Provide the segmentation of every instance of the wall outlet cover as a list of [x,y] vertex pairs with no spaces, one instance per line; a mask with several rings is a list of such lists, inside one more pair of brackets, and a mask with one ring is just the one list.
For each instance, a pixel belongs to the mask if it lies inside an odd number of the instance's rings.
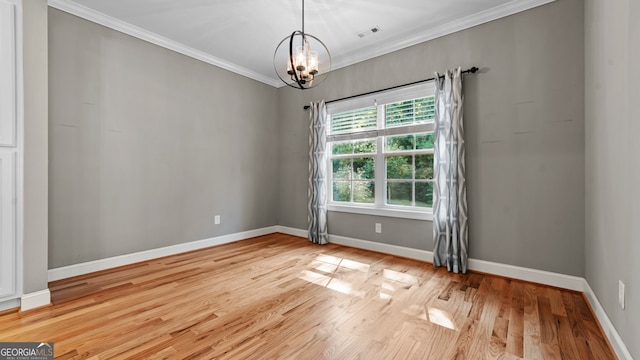
[[625,284],[620,279],[619,282],[619,304],[620,306],[624,311],[625,307]]

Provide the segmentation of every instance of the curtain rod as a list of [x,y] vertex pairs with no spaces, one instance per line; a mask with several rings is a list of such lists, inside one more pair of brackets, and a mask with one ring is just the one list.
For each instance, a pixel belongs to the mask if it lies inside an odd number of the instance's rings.
[[[364,96],[373,94],[394,89],[408,86],[431,81],[435,80],[435,76],[431,78],[417,81],[400,85],[390,87],[383,89],[372,91],[355,95],[345,97],[324,102],[328,104],[330,103],[349,99]],[[480,69],[474,66],[470,68],[462,71],[461,70],[461,74],[470,73],[475,73]],[[310,105],[306,105],[302,108],[307,111],[310,107]]]

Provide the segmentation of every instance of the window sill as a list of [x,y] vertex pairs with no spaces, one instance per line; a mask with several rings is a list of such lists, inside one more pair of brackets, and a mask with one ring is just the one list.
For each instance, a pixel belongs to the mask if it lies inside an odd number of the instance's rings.
[[434,215],[430,212],[423,212],[410,210],[372,207],[362,206],[350,206],[334,204],[328,204],[326,210],[336,212],[354,213],[358,214],[379,216],[399,218],[428,221],[432,221]]

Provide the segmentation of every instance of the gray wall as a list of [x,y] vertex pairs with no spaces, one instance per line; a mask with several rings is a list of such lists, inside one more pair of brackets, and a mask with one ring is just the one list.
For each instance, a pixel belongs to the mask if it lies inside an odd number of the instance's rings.
[[24,168],[23,191],[24,197],[23,222],[23,293],[30,293],[47,289],[47,258],[48,236],[47,199],[48,185],[48,111],[47,22],[47,0],[22,1],[23,13],[23,48],[24,122]]
[[[307,228],[306,211],[308,113],[300,109],[311,100],[338,98],[431,77],[435,72],[458,66],[465,68],[475,65],[482,69],[481,73],[464,77],[470,236],[470,256],[479,259],[580,276],[584,275],[584,69],[583,2],[579,0],[560,0],[550,4],[337,70],[320,87],[304,92],[287,88],[280,89],[280,189],[279,224],[302,229]],[[429,250],[433,247],[431,222],[339,213],[329,213],[329,230],[332,234]],[[382,223],[383,235],[374,234],[375,222]]]
[[[112,30],[54,9],[49,9],[49,140],[50,179],[49,190],[49,268],[56,267],[276,225],[277,187],[277,89]],[[214,217],[221,214],[221,225],[214,225]]]
[[[586,278],[594,292],[634,358],[640,359],[640,327],[640,247],[640,188],[640,143],[637,138],[640,131],[639,89],[640,75],[637,68],[640,63],[640,48],[637,43],[640,38],[640,3],[636,1],[617,0],[611,1],[587,0],[585,15],[585,44],[586,160]],[[622,310],[618,304],[618,280],[626,283],[626,309]]]

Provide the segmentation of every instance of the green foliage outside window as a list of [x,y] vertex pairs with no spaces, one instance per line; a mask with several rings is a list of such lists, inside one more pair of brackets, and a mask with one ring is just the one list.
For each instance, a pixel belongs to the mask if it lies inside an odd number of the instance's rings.
[[433,149],[434,136],[433,133],[423,133],[421,134],[416,134],[393,136],[388,136],[386,139],[386,151],[401,151],[405,150],[409,151],[414,150]]
[[333,201],[364,203],[375,203],[375,186],[374,182],[375,174],[375,159],[372,157],[359,157],[361,158],[335,159],[332,161],[333,193]]

